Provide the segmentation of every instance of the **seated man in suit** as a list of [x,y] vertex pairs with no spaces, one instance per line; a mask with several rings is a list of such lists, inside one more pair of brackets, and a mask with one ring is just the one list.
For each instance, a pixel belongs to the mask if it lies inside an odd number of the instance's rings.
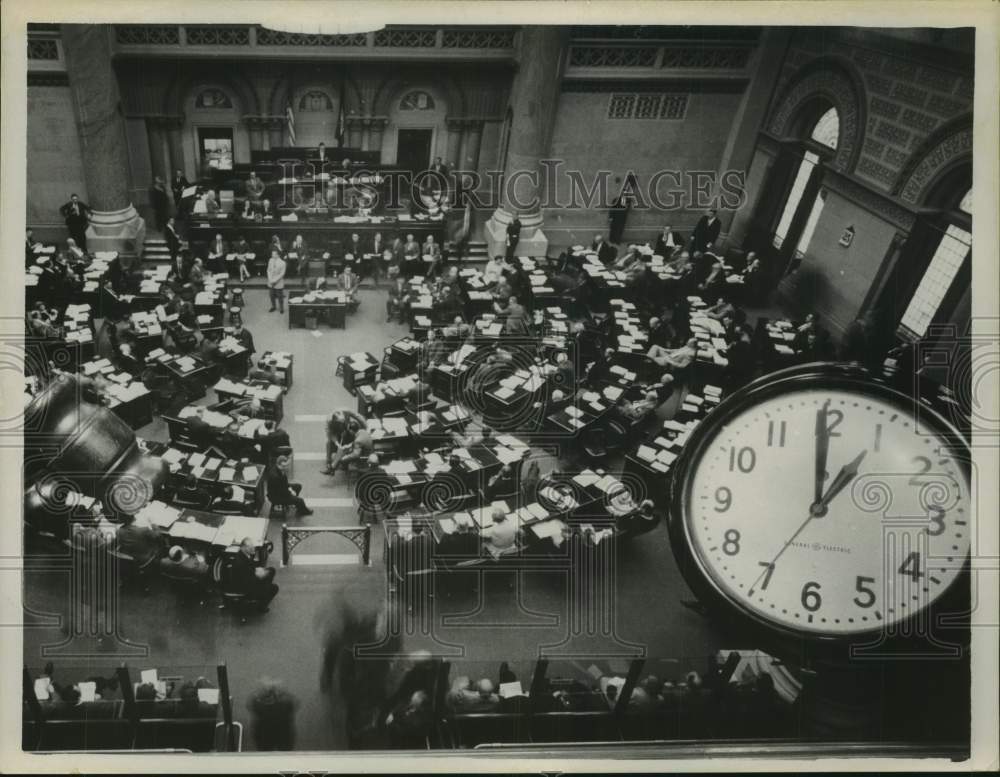
[[214,273],[219,273],[223,272],[229,251],[229,247],[221,233],[216,233],[207,248],[206,263],[207,267]]
[[671,226],[667,225],[663,229],[660,235],[658,236],[654,245],[654,253],[662,257],[665,261],[669,261],[677,251],[683,247],[683,240],[680,234],[673,231]]
[[240,220],[245,221],[253,221],[258,212],[257,203],[252,199],[248,197],[243,202],[243,206],[239,213]]
[[397,276],[393,286],[389,289],[386,305],[386,321],[396,320],[400,323],[404,323],[408,315],[412,298],[407,281],[401,276]]
[[591,246],[591,250],[597,253],[599,261],[606,266],[610,265],[616,258],[616,252],[615,248],[606,242],[603,235],[597,233]]
[[343,466],[345,470],[350,466],[351,462],[365,460],[374,453],[374,441],[366,428],[358,429],[350,446],[342,446],[334,454],[328,471],[324,470],[324,474],[332,475],[336,474],[337,469]]
[[246,536],[241,542],[239,552],[233,555],[224,584],[225,590],[231,593],[242,593],[246,599],[256,604],[262,612],[267,612],[269,604],[278,593],[279,587],[273,583],[276,570],[272,567],[259,567],[256,562],[256,552],[252,539]]
[[197,553],[190,553],[177,544],[169,549],[167,555],[159,561],[160,573],[169,579],[195,583],[203,583],[207,586],[209,582],[209,567],[202,555]]
[[255,202],[261,200],[265,190],[265,186],[263,181],[257,177],[256,172],[251,171],[250,175],[246,182],[245,187],[248,201]]
[[313,515],[313,511],[309,509],[301,496],[302,484],[288,482],[287,471],[288,466],[287,457],[279,457],[270,468],[270,473],[267,478],[267,496],[272,505],[291,505],[295,507],[298,515],[303,516]]
[[623,417],[634,423],[642,420],[656,410],[660,403],[657,392],[651,390],[644,393],[642,399],[634,401],[623,399],[619,404],[619,409]]
[[687,368],[694,362],[697,354],[697,339],[692,337],[681,348],[669,349],[653,344],[646,355],[658,365],[674,372]]
[[574,366],[570,360],[568,354],[564,351],[560,351],[555,355],[555,360],[557,371],[553,379],[554,385],[562,389],[568,394],[574,393],[576,389],[576,375]]
[[431,257],[431,262],[425,261],[425,277],[435,277],[440,267],[442,260],[441,246],[437,244],[433,235],[429,234],[421,248],[421,257]]
[[[356,304],[357,300],[356,297],[360,282],[360,277],[353,268],[351,263],[345,263],[343,271],[338,277],[337,287],[348,294],[348,304]],[[348,254],[345,258],[352,257]]]
[[272,207],[270,200],[265,198],[266,199],[261,200],[257,209],[257,214],[263,219],[272,219],[275,217],[275,213]]
[[403,246],[403,262],[401,271],[404,276],[408,278],[413,276],[422,274],[421,249],[420,244],[416,242],[413,234],[407,234],[405,242]]
[[163,543],[158,533],[149,527],[136,525],[134,515],[124,514],[120,516],[123,521],[116,534],[116,551],[132,559],[127,569],[133,573],[141,572],[158,559],[163,550]]
[[262,428],[258,428],[254,436],[255,441],[260,447],[262,452],[267,457],[268,461],[274,461],[276,458],[280,449],[290,447],[290,438],[287,431],[278,428],[273,420],[266,420]]
[[172,501],[176,506],[188,507],[192,509],[201,510],[206,510],[211,501],[211,495],[202,489],[197,478],[194,474],[188,474],[184,479],[181,485],[175,489]]
[[484,547],[495,555],[500,555],[510,551],[516,544],[518,530],[513,521],[508,520],[506,513],[502,507],[497,506],[492,509],[492,525],[483,531]]

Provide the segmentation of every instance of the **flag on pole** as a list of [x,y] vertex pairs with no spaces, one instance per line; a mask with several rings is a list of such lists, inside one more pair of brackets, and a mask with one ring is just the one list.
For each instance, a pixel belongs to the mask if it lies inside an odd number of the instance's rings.
[[294,115],[290,100],[286,104],[286,119],[288,134],[291,145],[295,145],[296,141]]
[[345,83],[341,82],[339,100],[339,107],[338,120],[336,132],[338,147],[343,147],[346,127],[345,95],[344,84]]

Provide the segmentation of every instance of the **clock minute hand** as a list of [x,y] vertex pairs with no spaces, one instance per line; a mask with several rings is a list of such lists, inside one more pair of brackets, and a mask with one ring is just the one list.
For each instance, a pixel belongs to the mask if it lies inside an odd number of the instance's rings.
[[815,473],[814,504],[819,504],[822,498],[826,475],[826,470],[830,439],[827,421],[827,410],[830,402],[828,399],[816,413],[815,434]]

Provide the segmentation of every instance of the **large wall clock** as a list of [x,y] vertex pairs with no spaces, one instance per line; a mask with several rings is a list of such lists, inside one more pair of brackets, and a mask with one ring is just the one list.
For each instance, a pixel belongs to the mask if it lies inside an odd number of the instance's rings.
[[973,526],[967,445],[951,423],[932,408],[909,397],[850,365],[812,364],[768,375],[729,397],[697,427],[673,473],[670,522],[672,548],[687,581],[704,605],[731,625],[743,627],[771,644],[798,651],[811,645],[819,656],[846,643],[861,644],[905,630],[963,588]]

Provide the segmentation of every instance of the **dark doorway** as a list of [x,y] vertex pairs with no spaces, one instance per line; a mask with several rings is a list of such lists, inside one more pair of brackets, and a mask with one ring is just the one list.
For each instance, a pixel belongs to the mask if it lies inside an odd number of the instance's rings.
[[430,156],[433,133],[432,129],[399,129],[397,145],[397,167],[412,173],[418,173],[428,169],[430,164]]

